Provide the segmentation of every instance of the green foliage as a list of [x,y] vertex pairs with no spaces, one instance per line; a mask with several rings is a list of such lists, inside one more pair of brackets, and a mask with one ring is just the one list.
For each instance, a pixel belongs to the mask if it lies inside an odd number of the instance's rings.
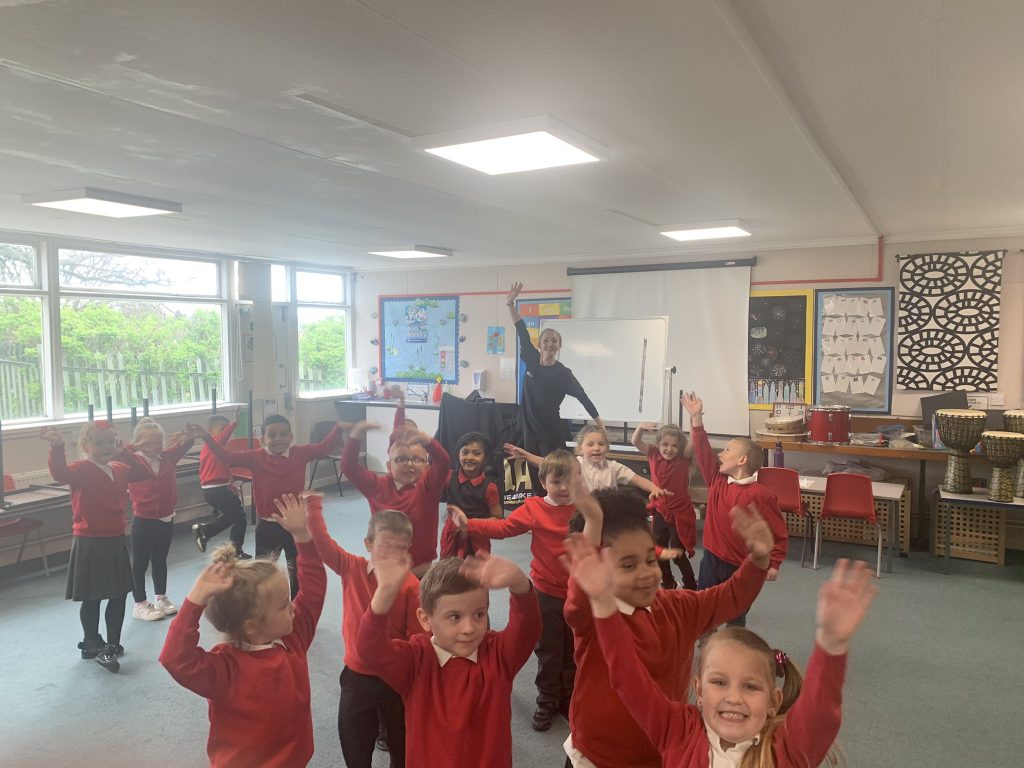
[[300,391],[312,391],[322,389],[342,388],[347,384],[346,327],[346,319],[344,314],[325,318],[300,326],[298,342],[300,374]]

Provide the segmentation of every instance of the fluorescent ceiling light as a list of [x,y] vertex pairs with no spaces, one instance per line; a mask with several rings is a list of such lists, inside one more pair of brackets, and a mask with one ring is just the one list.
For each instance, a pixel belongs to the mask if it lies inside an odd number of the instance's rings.
[[752,235],[750,227],[737,219],[731,219],[722,221],[696,223],[677,227],[659,227],[660,234],[678,241],[690,241],[744,237]]
[[51,208],[116,218],[125,218],[183,212],[181,203],[121,193],[95,188],[81,188],[48,193],[22,195],[22,203]]
[[545,131],[527,133],[446,146],[426,148],[427,152],[490,175],[495,175],[577,164],[596,162],[599,158]]
[[454,252],[450,249],[417,245],[412,245],[408,246],[400,246],[368,252],[372,255],[377,255],[400,259],[433,258],[450,257]]

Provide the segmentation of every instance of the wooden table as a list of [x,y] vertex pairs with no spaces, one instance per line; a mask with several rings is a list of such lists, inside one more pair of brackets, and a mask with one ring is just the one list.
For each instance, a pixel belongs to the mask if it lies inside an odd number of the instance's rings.
[[[948,492],[940,487],[939,492],[937,515],[944,515],[945,528],[944,543],[945,547],[944,560],[944,569],[947,574],[951,571],[952,529],[952,519],[954,507],[962,506],[985,510],[994,510],[1007,514],[1016,514],[1024,516],[1024,498],[1016,497],[1011,503],[996,502],[989,499],[986,492],[967,494],[960,494]],[[1001,557],[995,562],[1002,563]]]

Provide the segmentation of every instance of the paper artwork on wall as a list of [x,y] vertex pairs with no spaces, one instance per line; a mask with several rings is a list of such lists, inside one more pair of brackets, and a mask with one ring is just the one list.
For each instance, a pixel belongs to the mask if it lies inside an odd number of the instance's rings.
[[905,390],[974,391],[995,391],[998,386],[998,352],[1002,263],[1006,250],[977,252],[931,253],[898,256],[899,268],[899,296],[897,386]]
[[776,401],[807,402],[810,392],[809,381],[811,370],[810,360],[811,290],[754,292],[750,295],[748,327],[748,403],[752,410],[768,410]]
[[891,385],[894,293],[892,288],[878,289],[820,290],[816,292],[815,311],[816,344],[815,355],[814,402],[820,405],[845,405],[858,412],[889,412],[891,408]]

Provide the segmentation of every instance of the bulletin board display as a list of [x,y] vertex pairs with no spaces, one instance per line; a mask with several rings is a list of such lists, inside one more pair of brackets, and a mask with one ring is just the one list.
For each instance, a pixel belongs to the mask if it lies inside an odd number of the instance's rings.
[[[534,345],[538,347],[542,321],[552,319],[570,319],[572,315],[572,297],[552,297],[539,299],[521,299],[517,300],[516,306],[529,332]],[[521,402],[525,372],[525,366],[520,359],[520,344],[516,333],[517,387],[517,402]]]
[[748,339],[748,403],[751,410],[771,410],[774,402],[810,402],[812,371],[812,332],[813,292],[809,290],[751,292],[749,302]]
[[871,288],[842,290],[817,290],[815,298],[815,403],[822,405],[846,405],[856,412],[875,413],[891,413],[894,314],[894,288]]
[[439,378],[443,383],[457,384],[459,372],[459,296],[431,295],[427,296],[380,296],[379,301],[379,339],[382,379],[387,382],[435,383]]

